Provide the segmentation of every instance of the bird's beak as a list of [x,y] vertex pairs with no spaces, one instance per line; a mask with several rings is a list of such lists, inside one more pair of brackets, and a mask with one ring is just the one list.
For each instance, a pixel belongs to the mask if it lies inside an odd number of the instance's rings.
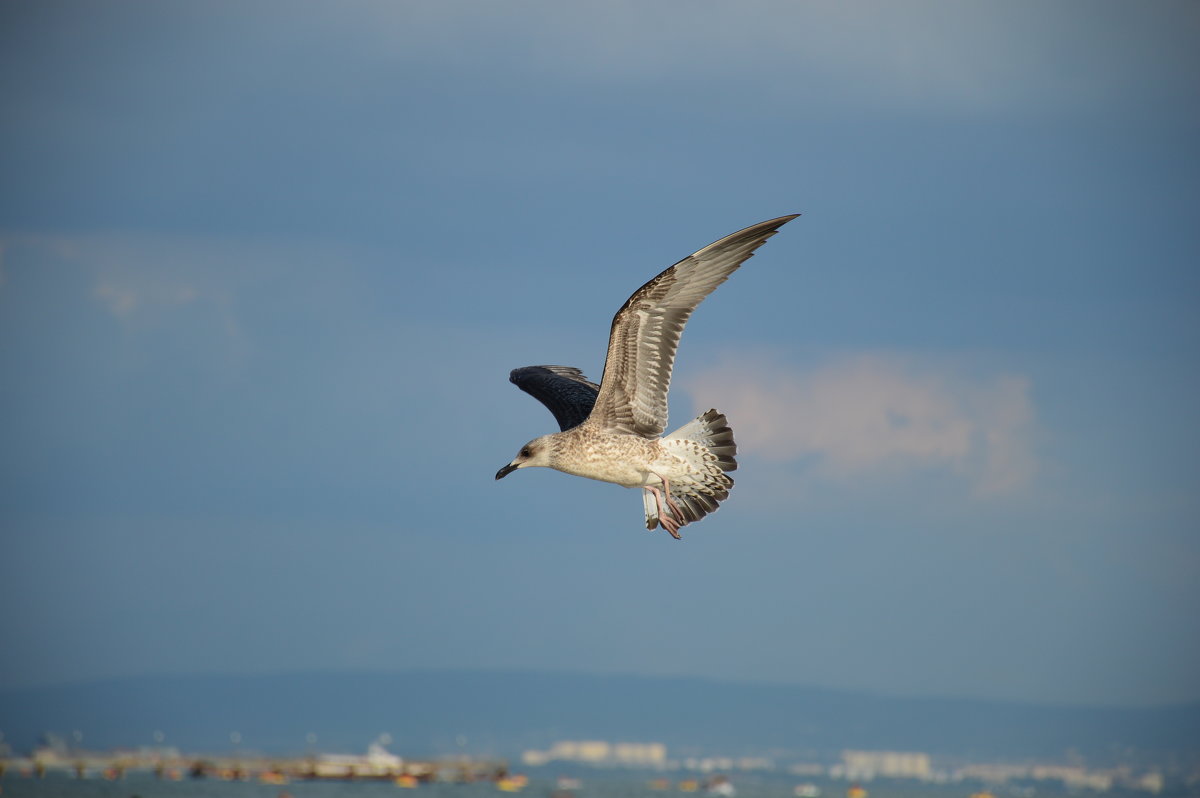
[[510,463],[499,470],[495,475],[495,479],[499,480],[518,468],[517,464]]

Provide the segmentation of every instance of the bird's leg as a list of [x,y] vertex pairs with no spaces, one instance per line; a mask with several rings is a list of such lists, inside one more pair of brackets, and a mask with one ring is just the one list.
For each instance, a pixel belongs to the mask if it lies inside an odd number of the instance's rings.
[[[681,525],[667,513],[664,504],[662,492],[658,489],[651,486],[644,486],[644,490],[650,491],[655,499],[658,511],[658,519],[661,526],[677,540],[682,538],[678,532]],[[670,501],[668,493],[668,502]]]
[[647,485],[648,486],[643,486],[643,490],[650,493],[655,499],[657,511],[658,521],[661,524],[665,515],[665,510],[661,496],[661,492],[657,489]]
[[644,486],[644,490],[648,491],[654,496],[658,512],[658,523],[676,539],[681,539],[678,533],[679,523],[668,514],[664,505],[662,492],[658,489],[650,486]]
[[669,481],[664,477],[658,474],[654,474],[663,482],[663,490],[667,504],[671,508],[674,513],[676,518],[682,519],[683,515],[681,511],[671,495]]

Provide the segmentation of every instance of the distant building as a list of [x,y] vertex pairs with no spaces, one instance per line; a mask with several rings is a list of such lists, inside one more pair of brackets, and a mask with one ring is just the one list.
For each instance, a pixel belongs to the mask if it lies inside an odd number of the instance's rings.
[[929,755],[920,752],[870,751],[847,750],[842,752],[842,764],[838,775],[849,780],[869,780],[877,777],[928,780],[934,776]]
[[1112,787],[1113,777],[1111,773],[1099,771],[1089,771],[1080,766],[1039,765],[1031,768],[1031,777],[1036,780],[1053,780],[1060,781],[1067,787],[1073,789],[1085,788],[1098,791],[1107,791]]
[[618,764],[629,766],[646,767],[658,767],[666,764],[667,752],[666,746],[661,743],[616,743],[613,749],[613,759]]
[[979,763],[966,765],[956,770],[955,777],[960,780],[965,779],[977,780],[995,784],[1003,784],[1010,780],[1030,778],[1030,766],[1018,764],[994,763]]
[[523,753],[521,761],[528,766],[540,766],[556,761],[572,762],[597,766],[611,766],[655,768],[665,766],[667,761],[667,747],[661,743],[589,741],[556,741],[548,751],[528,750]]
[[610,743],[603,741],[559,741],[552,746],[549,753],[552,760],[573,761],[588,763],[603,763],[611,759],[613,748]]

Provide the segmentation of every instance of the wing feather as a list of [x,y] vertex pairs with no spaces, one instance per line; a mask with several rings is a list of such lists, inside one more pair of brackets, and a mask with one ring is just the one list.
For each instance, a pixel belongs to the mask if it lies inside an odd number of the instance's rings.
[[588,421],[606,430],[634,434],[653,439],[662,435],[667,422],[667,398],[675,356],[684,326],[697,306],[784,224],[797,216],[790,215],[759,223],[725,237],[674,264],[639,288],[613,317],[606,361],[598,395]]
[[516,368],[510,374],[510,381],[522,390],[535,398],[548,408],[559,423],[561,432],[581,424],[591,413],[600,386],[587,379],[579,369],[573,367],[545,365]]

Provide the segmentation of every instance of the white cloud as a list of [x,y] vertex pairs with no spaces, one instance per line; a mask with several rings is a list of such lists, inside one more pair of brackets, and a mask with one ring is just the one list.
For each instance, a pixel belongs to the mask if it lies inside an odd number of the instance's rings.
[[93,297],[117,317],[126,320],[160,311],[169,312],[197,302],[206,302],[218,309],[229,323],[230,287],[218,277],[218,272],[227,270],[232,253],[223,252],[205,240],[150,236],[100,236],[71,238],[74,260],[93,274]]
[[1033,416],[1029,379],[1013,374],[979,378],[927,366],[894,355],[859,355],[841,357],[809,370],[801,370],[761,357],[731,359],[691,378],[683,387],[704,402],[704,409],[713,405],[729,416],[741,449],[778,461],[813,460],[827,477],[840,479],[877,471],[949,470],[966,478],[976,494],[1000,494],[1017,490],[1031,479],[1037,467],[1030,447]]
[[138,314],[158,310],[170,310],[199,301],[207,301],[220,306],[228,306],[230,299],[227,288],[214,278],[215,267],[232,260],[233,252],[221,251],[205,240],[146,235],[56,235],[10,234],[0,240],[0,287],[4,283],[6,252],[17,247],[26,251],[13,259],[14,266],[55,263],[69,266],[89,279],[91,298],[117,318],[128,321]]

